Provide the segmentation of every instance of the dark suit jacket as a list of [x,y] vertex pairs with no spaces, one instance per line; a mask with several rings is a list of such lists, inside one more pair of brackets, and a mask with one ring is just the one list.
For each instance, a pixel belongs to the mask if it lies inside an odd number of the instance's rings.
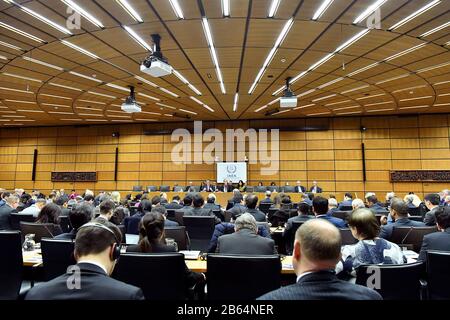
[[[322,193],[323,192],[322,187],[321,189],[318,185],[317,187],[317,192],[315,193]],[[314,186],[312,186],[309,191],[312,192],[313,192]]]
[[171,202],[165,205],[165,207],[166,209],[171,210],[177,210],[183,208],[183,206],[175,202]]
[[222,192],[232,192],[233,191],[233,187],[232,184],[230,184],[227,186],[227,190],[226,191],[224,190],[224,186],[223,185],[218,187],[218,190]]
[[328,215],[320,215],[316,217],[319,218],[324,219],[328,221],[334,225],[338,228],[346,228],[347,226],[344,220]]
[[67,282],[71,283],[69,277],[75,276],[71,273],[67,273],[56,278],[48,282],[37,285],[30,290],[26,296],[26,300],[143,300],[144,297],[141,289],[124,283],[109,277],[100,267],[89,263],[78,263],[81,272],[80,277],[81,281],[79,289],[68,290]]
[[270,255],[276,253],[274,240],[260,236],[247,229],[242,229],[232,234],[224,235],[218,238],[218,242],[216,252],[224,254],[236,254],[259,255]]
[[166,227],[179,226],[179,225],[176,221],[168,220],[170,219],[165,219],[164,226]]
[[443,232],[437,232],[425,235],[423,241],[420,253],[418,259],[425,261],[426,259],[426,253],[428,250],[445,251],[450,251],[450,228],[448,228]]
[[435,213],[438,208],[439,207],[436,207],[426,213],[425,215],[424,222],[427,226],[432,226],[436,225],[436,222]]
[[204,209],[219,210],[221,209],[220,205],[219,205],[212,203],[205,203],[203,207]]
[[265,198],[260,201],[260,205],[262,203],[273,203],[273,202],[271,198],[265,197],[267,198]]
[[203,208],[191,208],[193,209],[189,211],[185,211],[184,216],[214,216],[216,221],[216,223],[221,223],[221,220],[217,217],[214,214],[212,210],[213,209]]
[[202,191],[205,192],[215,192],[216,190],[216,188],[214,186],[210,185],[209,186],[205,185],[200,189],[201,193]]
[[258,222],[265,222],[267,221],[266,216],[264,213],[257,209],[248,209],[247,207],[246,213],[250,213],[255,219]]
[[299,188],[299,186],[295,186],[295,192],[298,193],[302,193],[306,192],[306,188],[304,186],[300,186]]
[[7,204],[6,204],[0,207],[0,230],[11,230],[10,218],[11,212],[15,211],[14,209]]
[[345,200],[347,201],[343,201],[339,204],[338,209],[338,210],[342,210],[343,207],[352,207],[352,200]]
[[232,215],[233,219],[236,219],[236,217],[246,212],[247,212],[247,207],[240,204],[241,203],[235,203],[233,207],[228,210]]
[[411,220],[407,218],[403,218],[397,220],[393,223],[385,225],[384,224],[381,228],[379,237],[388,240],[390,240],[394,227],[424,227],[425,225],[424,223],[416,221]]
[[320,271],[304,275],[297,283],[284,287],[268,293],[258,298],[257,300],[382,300],[382,297],[375,291],[366,287],[350,283],[350,282],[339,280],[334,272],[335,271]]
[[63,233],[58,235],[54,237],[54,239],[59,240],[75,240],[76,236],[76,231],[74,230],[70,231],[72,232],[67,233]]
[[125,233],[130,234],[139,234],[139,223],[143,216],[144,215],[139,212],[129,217],[124,218]]
[[374,205],[369,208],[371,210],[376,213],[388,213],[388,212],[387,208],[386,208],[382,206],[378,203],[375,203]]

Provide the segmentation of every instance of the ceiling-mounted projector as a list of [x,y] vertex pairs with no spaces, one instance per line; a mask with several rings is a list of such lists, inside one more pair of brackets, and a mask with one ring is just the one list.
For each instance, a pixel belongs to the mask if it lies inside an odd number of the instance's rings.
[[130,113],[141,112],[141,108],[137,103],[135,99],[134,86],[130,86],[130,96],[127,97],[125,101],[121,106],[121,110],[125,112]]
[[173,70],[172,66],[168,64],[167,59],[163,56],[161,51],[160,44],[161,37],[157,34],[152,34],[151,36],[153,40],[154,45],[154,49],[153,53],[144,60],[140,67],[140,71],[148,74],[154,77],[161,77],[166,76],[171,74]]
[[292,108],[297,106],[297,98],[291,90],[290,87],[290,83],[289,83],[291,78],[287,78],[286,81],[286,88],[283,95],[280,99],[280,107],[285,108]]

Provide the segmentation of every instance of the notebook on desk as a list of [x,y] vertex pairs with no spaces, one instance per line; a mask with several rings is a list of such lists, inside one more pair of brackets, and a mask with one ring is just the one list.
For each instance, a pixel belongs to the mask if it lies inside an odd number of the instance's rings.
[[190,250],[192,251],[186,250],[182,250],[178,252],[184,254],[185,258],[185,259],[192,260],[197,260],[200,254],[200,251],[198,250]]

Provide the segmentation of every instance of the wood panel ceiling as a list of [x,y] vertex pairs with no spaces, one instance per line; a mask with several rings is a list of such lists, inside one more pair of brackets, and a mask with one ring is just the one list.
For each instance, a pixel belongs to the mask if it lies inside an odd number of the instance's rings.
[[[371,29],[361,38],[343,50],[335,50],[343,43],[368,27],[365,21],[353,25],[356,17],[378,0],[334,0],[317,21],[311,19],[324,0],[281,0],[274,18],[266,18],[273,0],[231,0],[230,17],[223,17],[221,0],[177,0],[185,18],[179,19],[168,0],[127,0],[128,4],[143,18],[140,24],[115,0],[75,0],[77,4],[101,22],[104,28],[100,28],[82,16],[80,28],[71,29],[68,35],[27,13],[26,8],[64,27],[72,12],[62,0],[0,0],[0,126],[17,126],[195,120],[212,120],[400,114],[413,113],[442,113],[450,111],[450,0],[386,0],[380,8],[381,29]],[[163,53],[173,67],[202,94],[197,93],[175,75],[155,79],[139,71],[139,65],[150,52],[142,47],[124,28],[129,27],[150,45],[153,33],[161,35]],[[306,71],[304,75],[291,84],[291,88],[298,97],[297,108],[281,109],[273,93],[283,86],[287,77],[295,77]],[[128,94],[122,88],[134,84],[143,112],[131,114],[121,112],[120,105]],[[282,29],[291,17],[294,22],[252,92],[248,93]],[[222,92],[202,23],[203,16],[208,19],[226,94]],[[387,29],[433,1],[437,4],[395,30]],[[329,53],[335,53],[332,58],[311,71],[307,71]],[[61,42],[66,41],[93,54],[85,54]],[[14,31],[24,32],[44,41],[39,42]],[[422,34],[441,26],[440,30],[427,35]],[[239,101],[233,109],[236,92]]]

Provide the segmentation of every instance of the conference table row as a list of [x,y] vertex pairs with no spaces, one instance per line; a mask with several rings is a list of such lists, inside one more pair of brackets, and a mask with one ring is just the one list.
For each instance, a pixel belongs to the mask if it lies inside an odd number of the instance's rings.
[[[43,261],[40,249],[36,249],[31,251],[23,251],[23,266],[28,267],[38,266],[41,267],[43,266]],[[207,272],[207,261],[206,261],[199,258],[195,260],[191,259],[185,259],[186,264],[189,269],[196,272],[203,272],[203,273]],[[292,256],[286,256],[282,258],[282,267],[281,274],[295,274],[292,265]]]

